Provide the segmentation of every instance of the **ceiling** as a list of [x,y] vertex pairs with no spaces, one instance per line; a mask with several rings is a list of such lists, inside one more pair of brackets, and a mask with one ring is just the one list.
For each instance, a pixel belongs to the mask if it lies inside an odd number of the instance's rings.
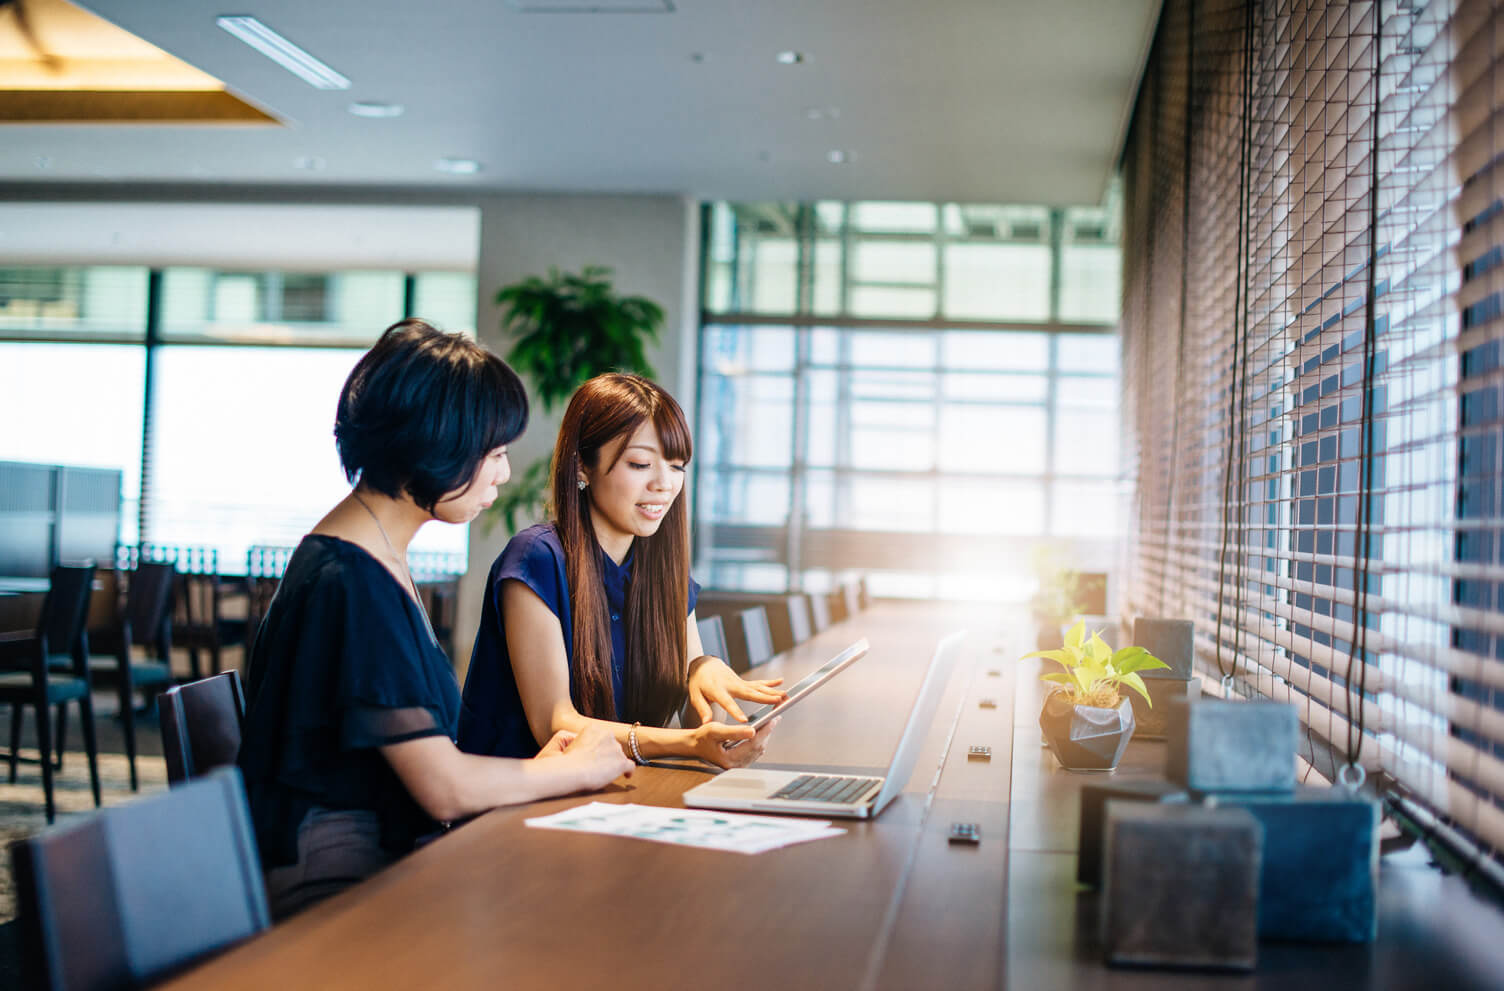
[[[664,0],[256,0],[232,5],[223,0],[88,0],[82,5],[227,84],[232,92],[284,121],[285,126],[10,124],[0,128],[0,183],[297,186],[459,191],[643,192],[747,200],[823,198],[1097,204],[1113,168],[1159,7],[1159,0],[677,0],[667,12],[580,11],[569,4],[651,6]],[[317,90],[214,25],[222,14],[252,14],[353,81],[349,90]],[[346,110],[353,101],[388,101],[406,109],[395,119],[361,119]],[[482,169],[474,175],[448,175],[433,168],[440,158],[477,159]],[[799,64],[779,64],[784,50],[803,54]]]

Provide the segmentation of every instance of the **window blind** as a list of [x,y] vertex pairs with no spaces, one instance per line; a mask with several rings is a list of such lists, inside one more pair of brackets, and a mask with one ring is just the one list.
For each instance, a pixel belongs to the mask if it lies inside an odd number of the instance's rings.
[[1198,665],[1228,691],[1295,702],[1311,744],[1376,776],[1381,786],[1425,807],[1494,859],[1504,850],[1504,485],[1500,349],[1504,334],[1504,127],[1498,94],[1504,91],[1504,13],[1485,0],[1355,2],[1167,0],[1124,150],[1123,463],[1134,490],[1124,607],[1134,615],[1188,616],[1196,622]]

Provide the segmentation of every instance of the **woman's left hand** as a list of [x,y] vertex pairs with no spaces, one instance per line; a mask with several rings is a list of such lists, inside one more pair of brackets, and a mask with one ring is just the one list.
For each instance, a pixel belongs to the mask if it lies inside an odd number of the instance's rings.
[[745,723],[748,719],[734,700],[741,699],[762,704],[776,704],[784,699],[788,693],[776,687],[782,683],[782,678],[762,680],[743,680],[720,659],[705,654],[691,663],[688,679],[688,700],[703,724],[712,721],[712,703],[720,705],[733,720]]

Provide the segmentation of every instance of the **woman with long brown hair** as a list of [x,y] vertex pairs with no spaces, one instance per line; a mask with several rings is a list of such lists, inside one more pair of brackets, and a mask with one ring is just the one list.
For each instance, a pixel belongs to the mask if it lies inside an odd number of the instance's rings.
[[[665,390],[641,376],[613,373],[590,379],[573,395],[562,422],[552,464],[552,522],[531,527],[514,536],[490,570],[481,623],[464,689],[458,744],[468,752],[501,756],[530,757],[555,732],[602,724],[613,733],[627,755],[641,762],[655,756],[695,756],[721,766],[746,765],[761,754],[771,723],[755,734],[749,727],[710,721],[714,702],[736,720],[746,721],[736,699],[759,703],[780,701],[779,681],[744,681],[720,659],[704,655],[693,611],[699,588],[689,576],[689,525],[681,490],[693,445],[681,408]],[[682,729],[667,725],[688,699]]]

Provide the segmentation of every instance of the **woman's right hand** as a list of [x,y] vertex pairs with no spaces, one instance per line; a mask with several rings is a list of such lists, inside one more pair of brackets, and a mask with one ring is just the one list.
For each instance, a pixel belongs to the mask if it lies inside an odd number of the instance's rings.
[[[583,790],[595,790],[603,787],[620,776],[630,776],[635,765],[625,754],[612,733],[600,725],[591,724],[565,743],[555,759],[574,762],[581,774],[581,786]],[[558,738],[558,733],[540,752],[540,756],[547,752]]]
[[[743,766],[751,763],[762,755],[768,735],[780,719],[775,718],[754,732],[750,726],[710,722],[688,731],[691,736],[694,756],[724,769]],[[741,744],[728,750],[725,745],[729,743]]]

